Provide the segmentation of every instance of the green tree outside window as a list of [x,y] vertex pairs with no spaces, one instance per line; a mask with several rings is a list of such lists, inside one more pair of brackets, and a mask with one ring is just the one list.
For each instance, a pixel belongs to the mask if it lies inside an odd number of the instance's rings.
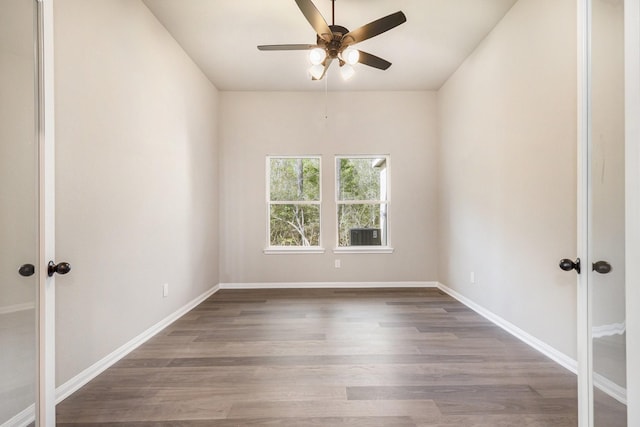
[[320,157],[269,157],[267,162],[269,177],[268,201],[269,207],[269,246],[311,247],[320,245],[321,186]]
[[352,235],[355,231],[360,233],[368,231],[367,235],[376,237],[375,242],[370,244],[387,246],[388,178],[388,156],[364,156],[362,157],[336,157],[336,197],[338,232],[338,247],[350,246],[363,243],[352,242]]

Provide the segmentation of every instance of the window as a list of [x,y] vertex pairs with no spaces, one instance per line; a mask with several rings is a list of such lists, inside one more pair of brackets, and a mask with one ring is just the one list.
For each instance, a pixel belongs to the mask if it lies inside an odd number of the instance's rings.
[[268,219],[268,248],[285,250],[308,249],[320,249],[321,185],[321,161],[319,156],[289,157],[267,156],[267,197]]
[[389,156],[359,156],[348,157],[336,157],[336,196],[338,240],[338,248],[352,247],[373,247],[388,248],[388,222],[387,218],[389,201],[388,194],[388,175]]

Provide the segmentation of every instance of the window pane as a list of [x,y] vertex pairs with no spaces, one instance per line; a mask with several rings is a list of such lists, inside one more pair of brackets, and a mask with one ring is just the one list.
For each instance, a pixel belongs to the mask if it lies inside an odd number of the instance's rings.
[[281,204],[283,205],[270,205],[270,246],[319,246],[320,228],[320,205]]
[[378,200],[382,201],[386,200],[386,160],[383,156],[382,158],[337,158],[337,165],[338,193],[338,200]]
[[320,160],[317,158],[270,158],[270,201],[320,201]]
[[339,204],[338,210],[339,246],[380,245],[387,246],[386,240],[387,232],[386,228],[387,208],[387,204]]

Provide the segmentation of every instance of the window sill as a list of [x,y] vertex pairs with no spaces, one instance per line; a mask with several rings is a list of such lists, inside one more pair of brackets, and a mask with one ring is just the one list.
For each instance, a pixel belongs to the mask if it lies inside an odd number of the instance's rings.
[[271,255],[294,254],[321,254],[325,253],[325,249],[321,247],[271,247],[263,250],[264,255]]
[[333,249],[333,253],[343,253],[350,254],[348,253],[357,254],[391,254],[394,252],[394,248],[387,246],[352,246],[348,247],[341,247]]

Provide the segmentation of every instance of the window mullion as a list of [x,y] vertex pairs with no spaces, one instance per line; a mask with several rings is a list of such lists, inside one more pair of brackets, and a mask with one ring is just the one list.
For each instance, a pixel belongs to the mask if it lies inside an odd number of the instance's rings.
[[320,205],[322,201],[269,201],[268,203],[272,205]]
[[385,200],[378,200],[380,201],[372,200],[337,200],[336,203],[341,204],[349,205],[358,204],[388,204],[389,202]]

